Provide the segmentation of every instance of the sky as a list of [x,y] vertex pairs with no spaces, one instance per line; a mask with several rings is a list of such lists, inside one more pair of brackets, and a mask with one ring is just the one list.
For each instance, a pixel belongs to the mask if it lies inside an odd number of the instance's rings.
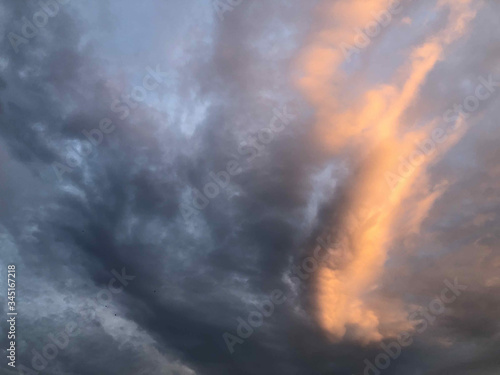
[[[493,0],[97,0],[0,1],[0,345],[2,352],[0,374],[261,375],[271,374],[316,375],[497,375],[500,370],[500,231],[500,132],[497,122],[500,117],[500,4]],[[15,325],[7,313],[15,300]],[[15,273],[15,298],[8,294]]]

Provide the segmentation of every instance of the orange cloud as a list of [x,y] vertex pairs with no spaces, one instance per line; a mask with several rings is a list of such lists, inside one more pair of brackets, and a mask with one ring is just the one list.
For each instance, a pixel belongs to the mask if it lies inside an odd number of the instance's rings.
[[[317,321],[333,340],[342,340],[348,332],[351,337],[363,343],[375,342],[394,335],[402,329],[411,329],[407,321],[405,307],[401,301],[376,299],[377,281],[384,268],[391,242],[402,227],[398,225],[403,209],[410,218],[406,230],[417,231],[420,224],[445,187],[434,189],[428,186],[425,168],[454,143],[445,144],[440,151],[426,157],[416,170],[391,191],[384,177],[386,171],[397,171],[403,157],[416,151],[418,142],[428,138],[435,120],[419,128],[409,128],[404,122],[404,113],[419,96],[419,92],[429,73],[443,57],[446,47],[466,32],[468,23],[476,16],[472,0],[442,0],[437,2],[435,12],[447,15],[441,28],[418,45],[410,46],[404,62],[387,82],[380,84],[370,84],[366,78],[361,78],[363,93],[354,93],[350,83],[365,76],[364,72],[348,73],[345,69],[345,55],[338,45],[351,42],[356,35],[356,30],[366,25],[393,3],[388,0],[343,0],[334,2],[325,1],[318,7],[318,23],[325,26],[314,34],[298,59],[298,65],[302,73],[296,83],[315,110],[316,115],[315,130],[319,144],[331,153],[344,155],[354,172],[348,181],[349,193],[346,198],[346,212],[356,212],[367,207],[378,212],[377,220],[351,231],[340,231],[344,247],[339,254],[346,260],[340,265],[325,265],[318,272],[316,292]],[[340,227],[347,227],[347,214],[340,223]],[[366,48],[374,48],[375,40]]]

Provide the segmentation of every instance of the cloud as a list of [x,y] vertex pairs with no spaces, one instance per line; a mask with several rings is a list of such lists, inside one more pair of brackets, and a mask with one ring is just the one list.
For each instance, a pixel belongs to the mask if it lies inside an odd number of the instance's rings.
[[[303,1],[243,2],[219,20],[210,3],[148,0],[138,4],[132,1],[94,1],[66,4],[37,35],[15,52],[6,36],[10,30],[20,32],[22,18],[38,12],[38,4],[0,2],[2,55],[0,59],[0,236],[3,267],[14,262],[18,268],[19,307],[23,314],[18,341],[19,363],[31,367],[32,349],[42,350],[49,337],[80,317],[83,306],[109,285],[112,270],[125,269],[136,278],[108,303],[99,304],[93,318],[45,370],[79,374],[168,373],[189,374],[362,373],[365,358],[373,358],[381,351],[379,342],[413,328],[406,318],[415,308],[428,306],[446,279],[458,278],[470,288],[385,371],[389,373],[492,373],[499,367],[493,349],[498,343],[498,212],[498,118],[495,93],[485,100],[441,144],[391,190],[384,174],[396,173],[437,127],[448,127],[444,113],[474,94],[480,77],[500,77],[494,44],[500,37],[496,29],[498,6],[490,2],[452,1],[401,2],[388,24],[348,61],[339,45],[354,43],[359,30],[374,20],[374,14],[388,8],[389,1]],[[223,339],[223,332],[235,332],[239,317],[245,318],[276,289],[283,290],[288,299],[231,356]],[[244,167],[207,207],[186,220],[180,208],[233,159]],[[296,266],[313,253],[316,237],[331,232],[340,245],[329,263],[302,280],[292,276]],[[134,87],[141,85],[148,68],[158,66],[165,72],[165,82],[141,104],[129,97]],[[285,104],[296,117],[268,143],[249,144]],[[104,117],[116,127],[86,156],[87,132],[97,128]],[[68,163],[70,156],[76,165],[60,180],[54,172],[54,163]],[[131,113],[123,119],[112,107],[119,100]],[[373,220],[362,221],[373,210]],[[259,156],[247,161],[257,148]]]
[[[373,21],[374,15],[394,13],[395,3],[389,1],[355,2],[324,2],[320,18],[324,24],[329,17],[342,20],[316,32],[300,59],[303,75],[298,84],[316,110],[316,128],[319,143],[335,154],[343,153],[353,172],[346,184],[349,188],[337,225],[345,227],[349,215],[362,209],[378,212],[373,224],[339,235],[349,237],[343,252],[350,259],[340,267],[325,266],[318,272],[317,291],[318,320],[334,339],[341,339],[346,335],[348,327],[352,326],[353,336],[362,342],[379,341],[409,327],[406,321],[406,313],[399,302],[388,300],[381,303],[377,296],[375,308],[369,291],[377,288],[377,281],[386,261],[391,242],[402,228],[396,225],[403,209],[407,214],[406,220],[414,223],[409,230],[416,230],[427,215],[430,208],[443,192],[443,188],[429,188],[424,168],[430,164],[438,153],[428,157],[417,147],[431,134],[431,127],[439,118],[423,126],[408,129],[403,114],[416,99],[431,70],[445,57],[447,47],[466,32],[467,26],[478,12],[471,2],[439,2],[434,11],[442,14],[442,27],[409,48],[404,61],[393,77],[385,82],[363,82],[364,91],[352,97],[353,85],[350,79],[353,75],[366,76],[362,69],[346,72],[344,54],[337,46],[356,37],[354,31]],[[389,188],[385,176],[392,171],[401,171],[401,157],[417,152],[426,160],[407,179]],[[424,113],[419,113],[422,118],[429,117]],[[453,145],[451,140],[444,148]]]

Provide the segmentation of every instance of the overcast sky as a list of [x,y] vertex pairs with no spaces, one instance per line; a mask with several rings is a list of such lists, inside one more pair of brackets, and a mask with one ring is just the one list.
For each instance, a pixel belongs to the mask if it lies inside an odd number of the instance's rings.
[[[377,375],[497,375],[500,370],[500,231],[500,130],[497,122],[500,117],[500,4],[493,0],[41,0],[0,0],[0,232],[1,374],[132,375],[292,374]],[[7,267],[16,264],[17,300],[16,369],[7,365]]]

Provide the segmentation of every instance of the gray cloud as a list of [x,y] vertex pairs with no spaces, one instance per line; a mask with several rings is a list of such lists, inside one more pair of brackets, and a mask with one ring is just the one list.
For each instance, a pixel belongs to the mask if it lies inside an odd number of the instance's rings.
[[[41,373],[58,370],[66,374],[353,374],[362,374],[364,358],[374,358],[380,351],[380,344],[364,346],[350,340],[332,343],[315,320],[317,279],[315,274],[293,289],[287,281],[292,267],[311,254],[316,236],[337,225],[353,180],[343,155],[332,157],[315,142],[314,111],[293,85],[297,52],[307,44],[315,19],[316,2],[287,1],[259,2],[245,0],[220,21],[207,1],[141,2],[89,1],[84,4],[69,2],[17,54],[6,36],[11,30],[20,32],[22,17],[31,17],[40,7],[36,2],[0,2],[1,25],[0,86],[0,204],[1,290],[6,290],[6,264],[18,265],[18,363],[31,367],[33,349],[40,351],[49,342],[48,335],[63,331],[69,322],[80,321],[82,308],[110,283],[111,271],[125,269],[136,278],[120,293],[96,307],[95,315]],[[498,97],[493,97],[469,119],[467,135],[430,169],[431,185],[446,178],[450,188],[435,202],[419,233],[402,233],[393,242],[378,288],[381,297],[399,299],[414,307],[427,305],[441,289],[443,280],[457,277],[470,288],[383,373],[388,374],[494,374],[500,366],[494,350],[499,341],[498,214]],[[495,42],[500,36],[496,28],[499,5],[486,1],[465,38],[454,44],[423,86],[416,102],[404,113],[409,124],[419,124],[423,116],[439,115],[468,95],[478,75],[497,74]],[[238,317],[244,318],[276,289],[285,291],[287,299],[231,356],[221,334],[236,331]],[[186,220],[182,213],[182,205],[192,202],[191,192],[211,181],[210,173],[224,170],[229,160],[238,160],[243,168],[207,207]],[[168,78],[155,90],[123,120],[111,106],[141,83],[148,67],[160,66]],[[252,148],[240,146],[269,124],[275,108],[289,105],[296,118],[247,164]],[[115,128],[88,156],[76,154],[89,144],[83,132],[96,129],[103,118],[111,119]],[[390,26],[360,58],[383,76],[384,59],[369,52],[390,47],[392,31]],[[59,180],[53,163],[67,165],[70,155],[77,158],[76,165]],[[408,16],[418,16],[419,9],[407,7]]]

